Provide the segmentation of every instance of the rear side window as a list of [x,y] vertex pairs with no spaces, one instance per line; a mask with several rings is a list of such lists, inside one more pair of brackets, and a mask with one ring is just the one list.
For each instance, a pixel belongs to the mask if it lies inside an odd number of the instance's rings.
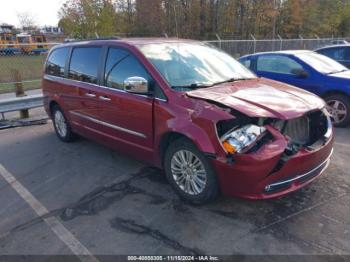
[[127,51],[120,49],[114,48],[110,48],[107,59],[106,63],[105,78],[105,82],[108,87],[118,89],[123,89],[123,83],[127,78],[136,76],[146,78],[144,79],[148,80],[151,84],[152,82],[151,76],[147,72],[143,66],[136,57]]
[[45,73],[49,75],[64,77],[64,73],[65,65],[67,57],[69,50],[68,48],[61,48],[54,50],[50,55],[46,63]]
[[320,51],[320,53],[334,59],[339,61],[344,60],[345,60],[345,48],[328,48],[330,49],[325,49]]
[[69,68],[69,72],[68,77],[71,79],[89,83],[97,84],[98,76],[98,68],[102,49],[99,47],[84,47],[82,48],[74,48],[72,54]]
[[267,72],[285,74],[293,74],[294,69],[295,70],[301,70],[304,68],[299,63],[290,58],[285,56],[275,55],[270,55],[266,56],[259,56],[257,62],[257,71],[263,72]]

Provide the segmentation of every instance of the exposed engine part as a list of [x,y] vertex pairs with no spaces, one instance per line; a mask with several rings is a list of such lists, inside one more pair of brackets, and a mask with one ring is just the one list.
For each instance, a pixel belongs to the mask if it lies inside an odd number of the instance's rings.
[[293,142],[300,144],[305,144],[309,141],[310,137],[310,129],[309,118],[305,116],[299,118],[290,120],[288,121],[287,122],[283,131],[283,134],[289,137],[293,140]]
[[248,149],[245,153],[252,153],[258,151],[263,145],[267,144],[273,140],[273,137],[271,133],[269,132],[265,132],[261,138],[257,140],[256,141],[254,145]]
[[285,150],[285,156],[291,156],[297,153],[302,147],[302,145],[295,142],[289,142]]
[[277,129],[284,135],[290,139],[289,143],[291,147],[294,146],[302,146],[307,147],[312,145],[321,139],[323,139],[329,127],[329,122],[328,117],[324,112],[319,110],[308,114],[299,118],[286,121],[280,120],[275,121],[272,125]]
[[233,130],[239,127],[252,123],[252,119],[248,118],[249,117],[241,116],[240,115],[230,120],[227,120],[219,121],[216,126],[219,139],[221,137],[231,130]]
[[[250,153],[258,150],[263,145],[274,139],[271,134],[265,130],[264,125],[272,125],[284,135],[288,138],[288,145],[282,157],[287,158],[296,154],[303,147],[309,150],[315,150],[324,144],[327,140],[326,133],[329,132],[330,124],[329,116],[327,114],[324,110],[318,110],[298,118],[285,121],[276,119],[266,118],[251,118],[240,115],[238,117],[231,120],[222,121],[218,122],[217,127],[218,136],[223,144],[224,149],[231,154],[238,152]],[[238,132],[248,126],[255,126],[264,130],[260,135],[255,137],[255,139],[249,140],[248,136]],[[227,135],[230,134],[234,134],[231,138],[231,142]],[[252,143],[240,143],[248,141],[253,141]],[[241,137],[243,139],[238,139],[237,137]]]

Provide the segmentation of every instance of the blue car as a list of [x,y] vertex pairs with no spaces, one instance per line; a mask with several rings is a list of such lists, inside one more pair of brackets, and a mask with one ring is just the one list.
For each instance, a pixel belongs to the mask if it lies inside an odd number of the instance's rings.
[[242,64],[256,73],[259,77],[263,77],[286,83],[303,89],[318,95],[322,97],[326,101],[329,111],[332,116],[335,126],[340,127],[344,127],[350,124],[350,70],[339,63],[323,55],[310,51],[298,50],[296,51],[287,51],[260,53],[244,56],[239,59]]
[[328,46],[315,50],[315,52],[316,52],[331,58],[342,64],[347,67],[350,68],[350,44],[341,44],[343,45],[338,45]]

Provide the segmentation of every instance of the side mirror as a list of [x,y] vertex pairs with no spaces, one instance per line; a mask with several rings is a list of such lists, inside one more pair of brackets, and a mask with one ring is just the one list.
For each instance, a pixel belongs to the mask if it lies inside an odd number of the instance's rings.
[[148,94],[149,92],[149,86],[148,82],[145,78],[141,77],[133,76],[135,77],[130,77],[125,80],[124,81],[124,90],[127,92],[139,94]]
[[294,69],[290,72],[294,75],[299,78],[307,78],[309,76],[308,72],[303,69]]

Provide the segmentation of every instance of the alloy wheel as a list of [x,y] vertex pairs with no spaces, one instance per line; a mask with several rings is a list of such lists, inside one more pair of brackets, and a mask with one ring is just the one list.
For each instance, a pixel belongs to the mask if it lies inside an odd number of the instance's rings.
[[192,195],[197,195],[203,192],[205,188],[207,181],[207,174],[204,166],[202,162],[196,155],[189,151],[185,150],[180,150],[174,154],[171,160],[171,170],[174,180],[180,189],[186,193]]
[[60,110],[56,110],[54,114],[54,122],[56,129],[58,133],[61,137],[65,137],[67,134],[67,124],[65,118]]
[[334,123],[337,124],[341,123],[342,122],[346,119],[348,113],[345,104],[338,100],[330,100],[328,101],[327,102],[327,109],[329,113],[330,113]]

